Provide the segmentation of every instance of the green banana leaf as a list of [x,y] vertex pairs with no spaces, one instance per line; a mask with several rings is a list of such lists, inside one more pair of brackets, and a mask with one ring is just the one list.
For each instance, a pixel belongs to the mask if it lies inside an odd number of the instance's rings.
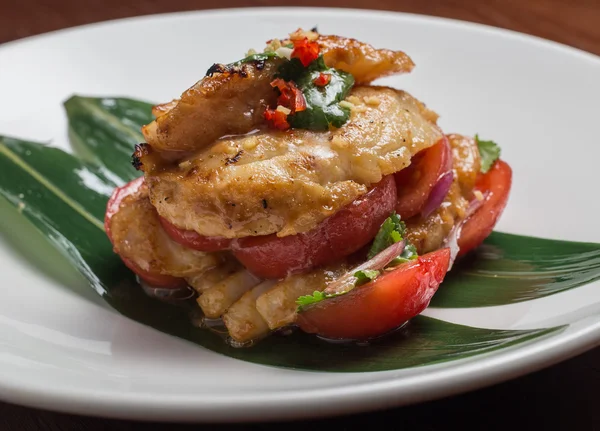
[[[541,239],[494,232],[486,241],[485,245],[455,266],[434,298],[431,305],[437,307],[453,308],[504,305],[539,298],[557,293],[600,279],[600,245]],[[151,104],[122,98],[94,98],[74,96],[65,103],[69,120],[73,147],[83,148],[85,152],[97,155],[97,159],[109,170],[126,182],[136,175],[130,173],[130,157],[139,134],[140,127],[152,120]],[[129,134],[125,133],[124,129],[129,129]]]
[[69,121],[69,137],[73,148],[78,155],[87,161],[96,162],[108,167],[124,183],[140,175],[130,164],[134,146],[145,140],[140,131],[142,126],[152,121],[151,104],[126,98],[96,98],[73,96],[64,103]]
[[114,175],[107,174],[105,167],[81,160],[61,150],[35,143],[0,136],[0,194],[38,229],[64,257],[68,259],[107,302],[122,314],[159,330],[188,340],[216,352],[238,359],[261,364],[318,371],[358,372],[387,370],[418,366],[464,358],[527,342],[564,329],[564,327],[522,331],[473,328],[420,316],[402,328],[387,336],[371,342],[368,348],[355,344],[333,344],[299,332],[287,336],[274,335],[249,348],[235,348],[226,343],[221,335],[207,329],[195,327],[192,323],[198,311],[193,300],[181,301],[177,305],[161,302],[145,295],[133,276],[114,253],[103,229],[104,210],[109,194],[115,186]]
[[449,273],[431,302],[431,306],[460,308],[502,305],[532,300],[565,291],[600,279],[600,244],[573,242],[545,239],[494,232],[486,240],[484,244],[457,263]]

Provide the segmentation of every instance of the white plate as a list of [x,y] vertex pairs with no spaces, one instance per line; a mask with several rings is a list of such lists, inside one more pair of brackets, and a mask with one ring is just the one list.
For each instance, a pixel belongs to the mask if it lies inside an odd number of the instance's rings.
[[[138,18],[87,26],[9,43],[0,48],[0,133],[53,142],[67,149],[66,123],[61,104],[70,94],[121,95],[166,102],[198,79],[213,62],[235,60],[249,48],[262,46],[266,39],[303,27],[318,25],[322,32],[349,35],[377,46],[406,50],[418,66],[410,76],[388,78],[383,83],[407,89],[442,115],[441,124],[445,130],[492,137],[502,145],[504,158],[510,161],[515,172],[512,198],[497,229],[514,233],[585,241],[600,242],[597,226],[596,172],[600,146],[596,125],[600,116],[600,58],[540,39],[474,24],[395,13],[324,9],[257,9],[202,12]],[[15,223],[23,223],[15,217],[2,220],[0,250],[0,398],[11,402],[77,413],[154,420],[257,420],[315,416],[372,409],[420,401],[472,389],[530,372],[594,347],[600,342],[600,287],[598,283],[539,300],[490,309],[428,310],[427,314],[460,323],[493,328],[534,328],[570,322],[568,330],[532,343],[468,359],[412,369],[360,374],[302,372],[250,364],[221,356],[130,321],[108,308],[66,264],[52,257],[55,253],[30,229],[27,237],[13,235]],[[21,253],[33,246],[38,251],[34,259]]]

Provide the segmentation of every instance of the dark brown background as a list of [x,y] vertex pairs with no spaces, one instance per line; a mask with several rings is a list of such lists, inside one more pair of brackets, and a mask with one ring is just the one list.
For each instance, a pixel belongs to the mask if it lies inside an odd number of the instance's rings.
[[[149,430],[234,429],[308,429],[316,427],[347,429],[374,427],[374,421],[392,429],[412,428],[421,431],[459,428],[488,430],[503,429],[587,430],[600,429],[600,410],[598,406],[600,387],[600,349],[596,349],[574,359],[531,375],[475,392],[442,400],[382,412],[292,424],[259,424],[231,426],[149,424],[73,416],[42,411],[0,403],[0,430]],[[265,0],[139,0],[135,1],[119,0],[0,0],[0,43],[57,29],[105,20],[146,14],[225,7],[296,5],[301,6],[337,6],[391,10],[447,17],[477,22],[524,32],[560,42],[600,55],[600,0],[349,0],[343,1],[327,0],[296,2]]]

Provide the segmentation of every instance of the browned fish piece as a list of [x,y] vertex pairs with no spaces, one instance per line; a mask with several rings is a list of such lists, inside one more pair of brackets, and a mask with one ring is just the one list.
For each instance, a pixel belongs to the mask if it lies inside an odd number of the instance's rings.
[[463,193],[466,196],[470,196],[472,190],[475,185],[481,167],[480,154],[475,139],[457,134],[450,134],[448,137],[452,150],[453,158],[453,167],[457,175],[459,184]]
[[[164,111],[156,120],[142,128],[143,135],[154,152],[189,152],[209,145],[218,138],[226,135],[246,133],[264,121],[263,116],[266,107],[276,102],[277,94],[270,84],[281,60],[246,62],[236,67],[217,65],[209,75],[184,92],[179,100],[155,109],[156,113]],[[145,170],[150,166],[146,162]]]
[[121,204],[120,209],[111,219],[110,226],[115,251],[120,255],[134,262],[137,266],[145,271],[178,277],[186,277],[201,273],[220,264],[223,258],[219,254],[196,251],[186,248],[170,239],[161,227],[156,210],[149,201],[147,187],[142,186],[138,192],[125,198]]
[[165,114],[171,110],[176,106],[179,101],[179,99],[175,99],[171,101],[153,106],[151,112],[154,117],[158,117],[164,114]]
[[439,249],[455,224],[464,218],[469,202],[463,196],[457,179],[455,178],[449,192],[441,206],[425,219],[418,216],[413,217],[406,222],[407,231],[406,235],[408,240],[415,245],[419,254],[424,254]]
[[[209,70],[209,74],[182,94],[181,98],[167,103],[155,106],[152,110],[157,119],[141,129],[153,153],[176,152],[163,158],[172,159],[180,158],[182,153],[194,151],[209,145],[215,140],[225,135],[244,134],[264,123],[263,114],[267,106],[274,104],[278,94],[270,85],[283,59],[273,59],[266,61],[254,61],[234,66],[215,65]],[[327,65],[351,73],[354,77],[357,84],[366,84],[377,78],[392,74],[410,72],[415,64],[404,52],[385,49],[376,49],[370,45],[353,39],[336,36],[318,36],[318,42]],[[159,158],[150,159],[148,153],[142,157],[140,165],[147,173],[163,160]]]
[[444,135],[430,119],[433,114],[408,93],[385,87],[355,87],[346,101],[352,106],[351,118],[342,128],[324,132],[295,129],[284,132],[266,129],[248,135],[219,139],[211,146],[197,152],[170,169],[146,175],[151,201],[161,215],[180,228],[195,231],[202,235],[234,238],[275,233],[282,237],[313,229],[317,224],[366,192],[371,185],[380,181],[384,177],[408,166],[413,155],[437,142]]
[[387,49],[377,49],[369,44],[354,39],[337,36],[320,36],[317,40],[327,66],[347,72],[353,75],[357,84],[367,84],[376,79],[393,74],[408,73],[414,68],[414,63],[408,55],[401,51],[395,51]]

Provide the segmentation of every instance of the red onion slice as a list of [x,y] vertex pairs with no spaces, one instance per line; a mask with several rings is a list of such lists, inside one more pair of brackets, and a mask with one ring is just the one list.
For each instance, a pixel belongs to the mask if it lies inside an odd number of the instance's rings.
[[401,254],[405,247],[406,242],[403,240],[393,244],[376,255],[371,259],[343,275],[328,286],[323,292],[327,294],[340,294],[345,293],[353,288],[357,278],[353,275],[358,271],[371,270],[380,270],[384,268],[394,259]]
[[448,193],[454,179],[454,175],[453,171],[447,171],[439,177],[438,181],[433,187],[425,204],[421,212],[421,217],[426,218],[441,205],[445,198]]
[[442,248],[449,247],[451,253],[448,271],[452,269],[453,264],[460,250],[458,244],[458,240],[460,236],[461,230],[463,226],[466,222],[483,204],[487,196],[487,192],[481,200],[475,199],[471,201],[462,220],[455,224],[450,232],[448,236],[444,241]]

